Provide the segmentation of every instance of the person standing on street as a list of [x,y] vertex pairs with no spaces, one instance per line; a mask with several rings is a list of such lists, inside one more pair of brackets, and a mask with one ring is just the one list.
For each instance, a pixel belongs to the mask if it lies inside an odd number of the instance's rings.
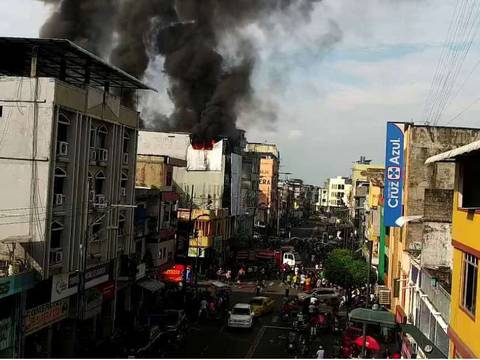
[[259,280],[257,280],[256,287],[256,296],[260,296],[261,290],[261,284]]
[[316,353],[316,358],[319,359],[323,359],[324,357],[324,350],[322,346],[319,346],[319,347]]

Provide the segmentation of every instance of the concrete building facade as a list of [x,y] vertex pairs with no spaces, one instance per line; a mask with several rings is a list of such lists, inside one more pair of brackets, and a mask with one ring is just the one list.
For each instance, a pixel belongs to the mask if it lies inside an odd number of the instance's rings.
[[[111,94],[110,88],[147,89],[146,85],[66,40],[36,39],[0,39],[0,48],[4,54],[8,53],[13,62],[1,62],[0,106],[6,116],[1,125],[5,134],[0,147],[0,166],[5,173],[0,180],[2,195],[0,212],[15,221],[0,222],[1,230],[0,240],[9,239],[15,244],[16,256],[25,259],[25,263],[38,273],[41,281],[26,293],[23,304],[26,314],[23,318],[17,350],[20,356],[69,356],[80,343],[89,344],[111,334],[116,313],[116,297],[121,288],[115,287],[120,269],[119,258],[133,253],[133,211],[136,143],[139,115],[136,111],[123,105],[123,98]],[[58,314],[46,323],[31,325],[40,314],[51,312]],[[61,346],[53,348],[51,339],[61,333],[65,340]],[[72,318],[68,319],[68,308],[77,309]],[[8,251],[4,241],[0,241],[0,251]],[[29,64],[28,69],[13,64]],[[103,326],[98,328],[94,325],[97,319]]]
[[[449,321],[450,288],[452,247],[451,242],[451,213],[454,183],[454,165],[445,163],[429,166],[424,165],[425,160],[430,156],[456,147],[460,144],[480,138],[480,131],[476,129],[437,127],[409,124],[405,124],[404,140],[405,144],[405,160],[403,190],[403,216],[400,220],[402,226],[387,228],[385,240],[385,269],[387,273],[383,280],[391,290],[391,307],[399,321],[412,323],[420,329],[444,354],[448,353],[447,325]],[[427,281],[432,278],[438,279],[436,289],[431,289]]]
[[480,206],[480,200],[478,184],[478,171],[480,140],[453,150],[433,156],[425,161],[430,168],[446,161],[450,166],[452,161],[456,161],[455,174],[455,184],[452,208],[453,213],[451,242],[453,247],[453,266],[451,286],[450,320],[448,325],[449,349],[449,358],[478,358],[480,354],[480,345],[477,338],[480,328],[480,324],[477,311],[480,304],[479,296],[480,280],[478,276],[478,259],[480,255],[480,246],[476,240],[480,227],[480,219],[478,210]]

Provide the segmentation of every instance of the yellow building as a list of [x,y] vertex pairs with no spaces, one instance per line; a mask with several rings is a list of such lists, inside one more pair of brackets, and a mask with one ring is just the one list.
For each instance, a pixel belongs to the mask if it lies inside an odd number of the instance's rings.
[[178,209],[177,214],[179,221],[188,222],[190,218],[194,224],[194,228],[196,231],[196,237],[191,236],[189,240],[189,249],[188,253],[190,257],[196,257],[198,249],[202,249],[200,252],[199,257],[203,257],[203,253],[204,249],[214,248],[218,253],[231,236],[231,218],[227,209],[205,210],[207,209],[193,209],[190,217],[190,209]]
[[383,197],[383,186],[384,188],[383,175],[383,174],[369,179],[369,189],[367,203],[366,224],[366,238],[373,242],[372,250],[373,248],[372,264],[378,267],[379,261],[379,247],[381,224]]
[[478,276],[478,260],[480,256],[480,201],[479,172],[480,140],[450,151],[429,158],[426,163],[456,160],[456,168],[452,231],[453,261],[450,318],[448,333],[450,341],[450,358],[480,358],[480,313],[476,311],[480,308],[480,299],[479,294],[480,280]]

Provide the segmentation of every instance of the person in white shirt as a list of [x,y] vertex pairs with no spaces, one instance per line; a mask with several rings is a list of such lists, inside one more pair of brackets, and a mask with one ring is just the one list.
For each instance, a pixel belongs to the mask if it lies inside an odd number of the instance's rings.
[[317,359],[323,359],[324,357],[324,350],[322,346],[320,346],[316,353]]

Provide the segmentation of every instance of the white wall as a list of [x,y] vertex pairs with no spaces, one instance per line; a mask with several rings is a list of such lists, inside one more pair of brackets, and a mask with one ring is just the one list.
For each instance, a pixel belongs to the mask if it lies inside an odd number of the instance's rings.
[[[47,199],[49,180],[49,170],[51,157],[52,135],[53,105],[55,83],[53,79],[42,78],[38,80],[39,85],[38,100],[46,103],[38,103],[38,136],[37,149],[36,162],[31,161],[34,117],[34,104],[25,102],[9,103],[0,101],[0,106],[3,106],[3,115],[0,119],[0,157],[4,158],[0,160],[0,240],[10,236],[20,236],[29,234],[29,219],[33,207],[36,211],[36,224],[34,228],[33,241],[44,241],[45,221],[48,204]],[[19,100],[34,101],[35,79],[24,78],[0,77],[0,99],[5,100]],[[32,168],[33,163],[37,166],[37,197],[35,205],[31,203],[31,190]]]
[[187,160],[187,149],[190,145],[190,138],[188,134],[182,133],[171,133],[147,131],[139,131],[137,154],[148,155],[162,155],[184,160]]

